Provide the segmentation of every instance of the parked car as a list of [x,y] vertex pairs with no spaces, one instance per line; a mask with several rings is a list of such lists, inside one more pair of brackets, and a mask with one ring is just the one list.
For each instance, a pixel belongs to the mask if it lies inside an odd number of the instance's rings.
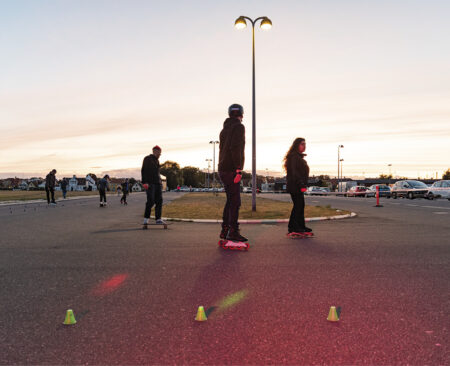
[[367,187],[363,186],[353,186],[346,192],[346,196],[349,197],[353,196],[354,197],[358,196],[360,197],[364,197],[367,190]]
[[431,186],[426,194],[426,198],[430,199],[431,200],[435,198],[446,198],[450,201],[450,180],[443,180],[435,182],[434,182],[432,186]]
[[418,198],[423,197],[427,194],[428,190],[428,186],[424,183],[419,181],[413,180],[403,180],[395,183],[391,190],[391,197],[395,199],[398,197],[406,197],[410,199]]
[[312,186],[308,187],[306,192],[304,193],[307,195],[323,195],[324,193],[321,189],[320,187],[316,186]]
[[331,192],[330,189],[331,188],[325,187],[320,187],[321,190],[325,195]]
[[376,187],[379,186],[379,196],[381,197],[385,197],[390,198],[391,194],[391,190],[389,186],[382,184],[378,184],[380,185],[374,184],[376,185],[371,185],[366,192],[366,197],[376,197]]
[[243,188],[242,192],[245,193],[252,193],[252,187],[243,187]]

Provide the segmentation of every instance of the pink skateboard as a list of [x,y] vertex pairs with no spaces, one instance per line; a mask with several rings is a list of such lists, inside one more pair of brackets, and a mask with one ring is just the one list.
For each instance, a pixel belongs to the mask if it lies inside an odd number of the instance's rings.
[[218,245],[224,249],[227,250],[243,250],[248,251],[248,250],[250,246],[248,243],[244,242],[237,242],[229,240],[219,240]]

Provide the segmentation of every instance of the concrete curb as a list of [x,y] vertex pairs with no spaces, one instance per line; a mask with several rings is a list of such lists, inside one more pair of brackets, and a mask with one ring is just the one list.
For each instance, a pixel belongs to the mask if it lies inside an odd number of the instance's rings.
[[[260,220],[239,220],[239,224],[269,224],[284,223],[288,223],[290,219],[262,219]],[[222,220],[204,219],[192,219],[174,218],[170,218],[164,217],[161,219],[168,221],[182,222],[203,223],[222,223]],[[305,222],[316,221],[335,220],[349,218],[357,216],[353,211],[351,214],[341,215],[326,217],[320,217],[306,218]]]

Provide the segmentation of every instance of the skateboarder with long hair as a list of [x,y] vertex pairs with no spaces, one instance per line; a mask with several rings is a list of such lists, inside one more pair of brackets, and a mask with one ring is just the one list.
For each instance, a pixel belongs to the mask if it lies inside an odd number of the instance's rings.
[[305,204],[304,193],[306,193],[309,174],[309,168],[307,163],[304,159],[305,156],[306,142],[304,138],[296,138],[284,158],[284,168],[287,174],[287,190],[290,194],[293,202],[293,205],[288,226],[288,236],[301,236],[312,235],[312,230],[305,225],[305,219],[304,214]]
[[218,169],[220,178],[223,183],[226,194],[226,202],[223,213],[222,228],[219,238],[239,242],[246,242],[248,239],[241,235],[238,222],[239,210],[241,205],[240,190],[241,172],[243,168],[245,159],[244,151],[245,145],[245,128],[242,122],[244,110],[242,106],[238,104],[233,104],[228,109],[229,118],[225,120],[220,136]]

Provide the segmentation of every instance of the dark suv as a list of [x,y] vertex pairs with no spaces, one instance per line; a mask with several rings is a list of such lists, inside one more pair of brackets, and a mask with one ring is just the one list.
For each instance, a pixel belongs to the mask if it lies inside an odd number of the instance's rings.
[[413,180],[403,180],[395,183],[391,190],[391,197],[395,199],[395,198],[400,197],[406,197],[410,199],[421,197],[424,197],[428,190],[428,186],[424,183],[419,181]]

